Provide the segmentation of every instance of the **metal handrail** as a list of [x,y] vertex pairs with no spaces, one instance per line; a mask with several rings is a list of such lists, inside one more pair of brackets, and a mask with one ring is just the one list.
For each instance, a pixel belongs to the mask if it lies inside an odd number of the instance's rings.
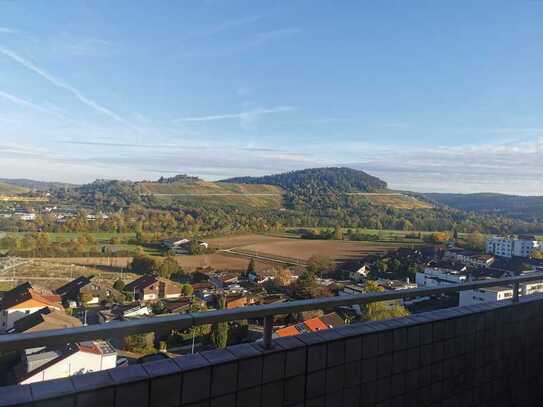
[[420,288],[362,294],[358,295],[338,296],[288,302],[277,304],[257,305],[240,308],[173,315],[158,316],[128,321],[113,321],[108,323],[72,328],[59,329],[37,332],[0,335],[0,351],[25,349],[35,347],[57,345],[88,340],[113,338],[154,331],[179,330],[189,329],[193,326],[248,319],[263,318],[264,322],[264,347],[271,347],[273,316],[307,311],[328,309],[340,306],[363,305],[376,302],[418,297],[422,297],[475,289],[498,286],[513,285],[513,302],[518,301],[519,288],[520,284],[536,281],[543,281],[543,272],[534,273],[516,277],[476,281],[436,288]]

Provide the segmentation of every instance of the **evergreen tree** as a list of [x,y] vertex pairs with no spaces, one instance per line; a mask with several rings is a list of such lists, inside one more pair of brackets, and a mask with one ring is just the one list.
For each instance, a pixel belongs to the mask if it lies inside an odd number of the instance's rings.
[[254,258],[251,258],[247,268],[247,274],[251,272],[256,272],[256,266]]
[[[212,326],[210,337],[211,341],[216,348],[224,348],[227,346],[228,338],[228,322],[215,322]],[[226,305],[225,298],[223,294],[217,294],[217,309],[224,309]]]

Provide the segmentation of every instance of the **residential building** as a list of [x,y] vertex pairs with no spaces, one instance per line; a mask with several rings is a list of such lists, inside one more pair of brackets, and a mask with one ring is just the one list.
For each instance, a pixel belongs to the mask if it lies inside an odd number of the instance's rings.
[[98,313],[98,318],[100,323],[105,323],[110,322],[114,320],[122,320],[138,318],[145,317],[152,315],[152,311],[150,307],[143,303],[135,302],[130,304],[118,305],[114,305],[111,309],[100,310]]
[[463,265],[459,265],[452,263],[445,263],[443,262],[437,263],[432,262],[424,268],[423,272],[417,272],[415,277],[416,285],[419,287],[435,288],[450,285],[463,284],[468,278],[467,267]]
[[497,256],[511,258],[513,255],[513,244],[514,240],[510,237],[502,237],[494,236],[487,239],[486,244],[486,252]]
[[[459,293],[459,306],[464,306],[477,304],[485,302],[498,301],[513,298],[513,288],[510,286],[497,286],[495,287],[491,287],[462,291]],[[520,284],[519,291],[519,295],[528,295],[538,293],[543,293],[543,281],[537,281],[528,283]]]
[[115,302],[123,302],[126,296],[121,292],[113,288],[110,284],[103,282],[97,282],[91,281],[91,283],[80,289],[80,294],[82,294],[82,297],[86,296],[90,299],[84,305],[89,305],[98,304],[102,301]]
[[167,302],[165,305],[165,312],[168,313],[183,313],[189,310],[192,304],[192,301],[188,299],[182,299],[180,300],[171,302]]
[[161,299],[170,299],[179,298],[182,294],[182,286],[175,282],[160,277],[156,275],[145,275],[131,282],[125,286],[125,291],[129,292],[134,294],[135,300],[154,301]]
[[386,279],[380,279],[376,280],[377,284],[385,290],[389,290],[387,291],[394,290],[392,291],[399,290],[410,289],[417,288],[417,284],[406,281]]
[[273,335],[275,337],[282,337],[293,336],[310,332],[315,332],[334,328],[345,325],[345,321],[339,317],[338,313],[331,313],[323,316],[309,319],[297,324],[278,329]]
[[517,240],[515,240],[513,247],[513,256],[522,257],[530,257],[534,251],[539,250],[541,246],[540,242],[536,240],[535,236],[527,235],[520,235]]
[[488,238],[486,242],[486,252],[497,256],[509,258],[514,257],[530,257],[534,251],[540,249],[541,243],[536,240],[535,236],[527,235],[521,235],[517,237],[509,236],[505,237],[495,236]]
[[227,296],[225,299],[225,305],[226,309],[231,309],[235,308],[244,307],[248,305],[251,305],[255,303],[254,299],[248,297],[243,295],[237,295],[233,296]]
[[497,301],[507,299],[511,299],[513,295],[513,290],[511,287],[503,286],[498,286],[494,287],[491,287],[461,291],[460,290],[459,297],[459,306],[465,306],[479,304],[479,303]]
[[368,264],[364,264],[359,267],[355,267],[354,269],[349,271],[349,278],[352,282],[359,283],[365,281],[365,280],[368,276],[371,270]]
[[[166,240],[162,242],[163,247],[164,247],[175,254],[190,254],[190,248],[192,241],[188,239],[184,238],[177,238],[179,239]],[[207,242],[201,241],[197,241],[198,246],[203,249],[207,249],[209,245]]]
[[222,273],[216,274],[209,277],[209,282],[214,285],[215,289],[225,289],[228,285],[237,284],[239,281],[239,274],[230,272],[226,272]]
[[454,248],[446,251],[444,257],[444,258],[453,262],[459,262],[467,266],[479,268],[480,267],[487,268],[492,266],[495,261],[495,256],[488,254],[482,254],[477,252],[466,250]]
[[255,271],[249,271],[247,274],[247,280],[254,283],[259,284],[263,284],[269,281],[275,280],[275,276],[276,272],[272,269],[267,269],[269,270]]
[[214,294],[214,285],[208,282],[204,282],[202,283],[193,283],[192,285],[193,291],[193,295],[198,298],[206,302],[210,300]]
[[16,321],[45,307],[48,307],[54,310],[63,311],[59,296],[41,294],[33,288],[30,283],[25,283],[5,293],[0,304],[0,331],[7,331],[11,329]]
[[47,347],[28,349],[21,353],[21,361],[15,370],[16,379],[18,384],[29,384],[49,380],[69,377],[76,375],[100,371],[116,368],[117,354],[108,342],[104,341],[90,341],[80,343],[68,344],[62,347],[51,348]]
[[88,285],[94,277],[93,275],[90,276],[81,276],[56,289],[54,292],[61,297],[63,302],[66,303],[70,301],[80,301],[80,293],[81,289]]
[[13,327],[6,333],[26,333],[42,331],[54,329],[61,329],[81,326],[80,320],[65,313],[65,312],[45,307],[14,322]]

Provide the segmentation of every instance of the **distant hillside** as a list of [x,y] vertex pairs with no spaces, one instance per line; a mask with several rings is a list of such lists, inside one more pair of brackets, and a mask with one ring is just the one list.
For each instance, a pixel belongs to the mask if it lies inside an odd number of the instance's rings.
[[457,209],[495,215],[500,215],[529,221],[534,220],[543,220],[543,196],[520,196],[491,193],[461,194],[435,193],[426,193],[425,196],[430,199],[441,204]]
[[209,182],[194,178],[183,178],[179,181],[140,182],[136,184],[136,189],[142,196],[150,196],[156,201],[164,203],[195,206],[226,206],[280,209],[283,205],[283,198],[284,192],[281,188],[271,185],[252,185],[217,182]]
[[56,182],[38,181],[27,179],[14,179],[0,178],[0,182],[14,186],[22,187],[25,191],[32,190],[47,191],[53,189],[64,188],[68,188],[75,187],[75,185],[66,183]]
[[0,194],[8,195],[11,194],[17,194],[26,192],[30,191],[28,189],[21,186],[11,184],[6,182],[0,181]]
[[91,183],[66,189],[58,189],[54,191],[55,198],[62,202],[80,205],[87,207],[94,207],[104,209],[112,209],[116,210],[127,207],[132,204],[140,204],[144,203],[135,187],[135,183],[129,181],[107,180],[97,180]]
[[[142,219],[146,231],[170,231],[175,224],[187,230],[193,230],[193,220],[197,219],[201,233],[238,230],[255,231],[275,230],[282,227],[332,227],[339,225],[352,228],[448,231],[468,232],[478,230],[488,233],[543,233],[543,221],[538,221],[543,199],[538,197],[526,198],[484,194],[471,195],[429,194],[425,195],[402,191],[389,191],[385,182],[364,172],[345,168],[317,168],[261,177],[244,177],[212,182],[185,175],[140,182],[109,180],[98,180],[89,184],[52,190],[50,201],[80,208],[118,211],[118,217],[124,217],[120,224],[105,226],[120,229],[133,230],[137,221]],[[173,224],[169,216],[163,217],[167,213],[177,218]]]
[[225,183],[260,184],[276,185],[286,190],[285,202],[286,208],[298,210],[311,210],[320,211],[341,206],[348,205],[346,193],[380,192],[386,190],[387,186],[385,182],[362,171],[339,167],[337,168],[314,168],[261,177],[241,177],[224,180]]
[[280,174],[258,177],[240,177],[227,179],[222,182],[248,184],[266,184],[279,186],[290,192],[305,190],[313,190],[316,192],[352,193],[353,192],[373,192],[383,190],[387,188],[387,183],[362,171],[340,167],[331,167],[329,168],[317,168],[294,171]]

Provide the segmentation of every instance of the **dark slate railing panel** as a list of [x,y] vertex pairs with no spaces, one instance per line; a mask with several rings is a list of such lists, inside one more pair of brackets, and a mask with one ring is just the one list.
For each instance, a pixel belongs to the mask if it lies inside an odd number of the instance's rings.
[[101,407],[236,406],[264,407],[269,406],[417,406],[538,406],[543,398],[543,380],[540,371],[543,362],[543,295],[521,297],[518,303],[505,301],[430,312],[409,317],[377,322],[355,324],[336,329],[275,340],[273,349],[265,349],[258,344],[248,344],[146,364],[35,384],[0,388],[0,406],[97,406]]

